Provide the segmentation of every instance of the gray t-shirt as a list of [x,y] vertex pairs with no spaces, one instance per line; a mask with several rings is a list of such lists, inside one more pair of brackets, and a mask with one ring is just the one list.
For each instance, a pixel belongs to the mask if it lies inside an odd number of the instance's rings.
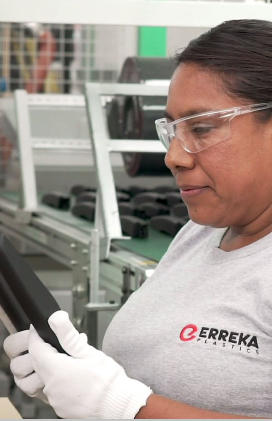
[[246,247],[230,252],[224,252],[218,247],[225,230],[200,226],[190,221],[177,235],[152,276],[131,297],[114,318],[105,335],[103,350],[123,366],[128,376],[137,379],[152,388],[155,393],[186,403],[192,406],[224,413],[260,417],[272,418],[272,233],[260,240]]

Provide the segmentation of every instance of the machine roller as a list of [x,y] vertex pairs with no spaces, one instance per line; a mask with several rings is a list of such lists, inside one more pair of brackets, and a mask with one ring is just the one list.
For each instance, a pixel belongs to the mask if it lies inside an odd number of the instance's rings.
[[[108,114],[108,125],[111,138],[138,139],[142,139],[157,140],[157,135],[155,128],[154,121],[162,116],[166,101],[166,97],[146,97],[134,96],[136,97],[115,98],[109,107]],[[118,83],[147,83],[160,82],[164,83],[170,80],[174,70],[174,64],[169,58],[139,57],[128,57],[125,61],[121,70]],[[131,153],[125,152],[123,156],[126,171],[130,177],[145,175],[158,176],[164,176],[171,175],[164,162],[164,157],[162,153]]]

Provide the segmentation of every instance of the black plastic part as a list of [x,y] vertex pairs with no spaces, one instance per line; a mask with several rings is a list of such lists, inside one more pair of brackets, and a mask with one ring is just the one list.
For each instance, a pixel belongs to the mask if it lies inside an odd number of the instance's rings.
[[174,216],[156,216],[156,217],[150,219],[150,227],[154,229],[155,230],[165,233],[173,237],[177,234],[180,229],[185,225],[187,221],[185,219],[173,217]]
[[148,236],[148,223],[136,217],[132,216],[121,216],[120,221],[121,219],[121,225],[123,233],[132,237],[133,238],[147,238]]
[[165,193],[165,195],[167,203],[168,206],[171,207],[177,204],[182,203],[182,201],[181,196],[179,192],[167,192],[169,193]]
[[118,207],[119,209],[119,213],[122,217],[122,215],[133,216],[135,211],[135,206],[133,204],[126,202],[121,202]]
[[88,187],[89,186],[80,185],[76,185],[72,187],[70,191],[71,195],[76,196],[77,196],[82,193],[87,192],[95,192],[96,190],[96,189]]
[[116,195],[118,203],[125,202],[129,202],[130,200],[130,195],[122,192],[118,192],[117,190]]
[[150,202],[155,202],[160,203],[166,205],[167,202],[166,199],[165,195],[159,193],[153,192],[143,192],[145,193],[140,193],[136,195],[133,199],[134,203],[136,204],[140,204]]
[[[56,336],[49,326],[48,321],[49,317],[55,312],[61,309],[52,295],[36,275],[28,264],[16,250],[7,238],[1,234],[0,237],[0,272],[8,284],[14,297],[22,308],[26,316],[42,338],[54,347],[60,352],[65,353],[60,344]],[[12,321],[12,313],[6,306],[7,315]]]
[[148,190],[144,188],[136,185],[132,185],[128,187],[129,191],[131,196],[133,197],[139,194],[139,193],[143,193],[147,191]]
[[162,215],[167,215],[171,212],[170,211],[168,207],[162,204],[158,203],[148,202],[149,203],[144,203],[136,206],[135,208],[134,215],[140,218],[148,219],[155,216]]
[[116,190],[116,192],[119,192],[124,193],[130,196],[131,198],[131,190],[130,192],[129,188],[127,188],[119,186],[115,186]]
[[187,206],[183,203],[179,203],[181,204],[177,204],[172,207],[171,210],[172,215],[179,218],[186,217],[188,216],[188,211]]
[[[82,202],[91,202],[95,203],[96,201],[97,193],[93,192],[87,192],[79,194],[76,200],[77,203]],[[116,197],[118,202],[128,202],[130,199],[130,195],[129,195],[125,193],[116,191]]]
[[82,202],[75,204],[72,208],[72,214],[77,217],[85,219],[92,222],[95,220],[95,204],[91,202]]
[[42,198],[42,203],[51,207],[63,210],[68,210],[70,205],[70,197],[60,192],[50,192],[52,193],[45,194]]
[[153,188],[152,187],[152,191],[159,193],[163,193],[162,194],[166,193],[175,192],[175,193],[178,192],[177,189],[177,187],[170,187],[166,185],[161,185],[157,186]]
[[4,278],[0,272],[0,304],[13,325],[17,331],[27,330],[30,326],[30,322],[22,308],[13,294],[9,286]]
[[79,194],[76,200],[77,203],[82,202],[90,202],[95,203],[96,201],[96,193],[94,192],[84,192],[80,194]]

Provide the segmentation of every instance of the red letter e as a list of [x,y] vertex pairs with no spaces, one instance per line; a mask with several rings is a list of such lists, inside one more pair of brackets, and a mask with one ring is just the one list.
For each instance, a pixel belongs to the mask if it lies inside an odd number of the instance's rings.
[[[194,335],[197,331],[198,330],[196,326],[192,324],[185,326],[182,330],[180,334],[180,339],[183,341],[188,341],[192,340],[196,338],[196,336]],[[185,333],[189,330],[189,332]]]

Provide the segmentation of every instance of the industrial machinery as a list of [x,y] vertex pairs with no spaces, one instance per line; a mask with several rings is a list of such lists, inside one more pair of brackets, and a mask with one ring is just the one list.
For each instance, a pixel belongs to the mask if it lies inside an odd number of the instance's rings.
[[[165,98],[167,94],[167,84],[120,84],[86,84],[86,98],[60,95],[53,96],[27,94],[23,91],[16,91],[14,100],[16,116],[13,123],[17,130],[18,146],[18,155],[21,179],[20,201],[16,192],[3,191],[0,200],[0,213],[1,231],[20,244],[46,255],[70,268],[73,275],[73,285],[71,294],[73,322],[79,330],[87,332],[90,343],[100,348],[105,330],[114,314],[133,292],[138,289],[148,276],[152,274],[158,262],[167,249],[176,230],[186,223],[186,218],[179,218],[179,225],[169,206],[176,204],[173,200],[174,181],[169,177],[157,178],[156,185],[164,183],[158,190],[144,179],[144,187],[116,186],[112,154],[138,153],[159,154],[163,156],[164,150],[159,141],[139,139],[110,139],[106,117],[106,104],[114,98]],[[59,160],[66,158],[68,163],[72,156],[77,160],[80,154],[84,156],[86,168],[88,160],[93,163],[94,177],[90,177],[86,190],[97,190],[87,193],[82,192],[84,186],[77,185],[69,192],[50,192],[37,190],[35,163],[40,162],[37,158],[42,150],[44,161],[47,153],[52,156],[54,152]],[[83,116],[87,108],[87,117],[89,125],[89,139],[59,139],[47,137],[40,138],[32,136],[35,119],[39,119],[39,112],[46,118],[46,114],[51,112],[57,120],[67,112],[67,125],[74,115]],[[12,122],[10,107],[1,99],[2,110]],[[173,222],[170,229],[159,229],[164,226],[168,227],[170,212]],[[125,202],[132,211],[131,215],[124,214]],[[149,222],[151,218],[160,220],[156,223]]]
[[[144,281],[153,271],[177,231],[186,221],[186,215],[178,219],[169,208],[182,201],[174,185],[174,181],[164,169],[164,150],[161,144],[155,140],[154,119],[162,114],[173,64],[166,59],[138,59],[132,57],[126,60],[120,75],[121,84],[87,84],[85,100],[83,96],[47,95],[28,94],[24,91],[16,91],[14,99],[1,99],[0,106],[9,128],[8,138],[11,126],[17,134],[18,147],[17,153],[22,184],[19,192],[5,187],[0,200],[0,212],[1,230],[12,238],[48,256],[70,268],[73,274],[72,302],[74,323],[79,329],[87,331],[91,343],[100,348],[105,329],[115,311]],[[140,184],[130,187],[130,178],[124,173],[121,157],[132,157],[133,165],[126,171],[132,176],[132,167],[142,174],[155,173],[158,177],[138,177]],[[50,168],[55,178],[54,191],[50,188]],[[126,130],[130,123],[133,137]],[[130,119],[130,115],[139,115],[140,119]],[[134,84],[124,84],[123,80],[131,80]],[[117,119],[111,110],[117,108]],[[98,320],[101,313],[103,330]],[[16,144],[14,132],[12,142]],[[178,197],[173,203],[173,195]],[[69,180],[72,173],[75,179]],[[155,76],[158,68],[162,70]]]
[[[112,103],[112,109],[113,116],[109,115],[110,125],[109,127],[113,129],[112,137],[115,137],[116,131],[120,138],[131,139],[148,139],[153,140],[157,138],[154,122],[158,115],[163,112],[165,105],[165,97],[154,96],[156,97],[125,96],[120,99],[115,98]],[[174,70],[174,64],[170,59],[150,57],[128,57],[125,61],[121,70],[119,78],[119,83],[139,83],[151,86],[157,84],[168,86],[169,82]],[[123,153],[124,164],[127,172],[131,177],[143,175],[158,176],[166,175],[170,176],[170,173],[164,163],[164,156],[160,153]],[[118,121],[119,125],[113,124],[116,120],[117,109],[118,107]]]

